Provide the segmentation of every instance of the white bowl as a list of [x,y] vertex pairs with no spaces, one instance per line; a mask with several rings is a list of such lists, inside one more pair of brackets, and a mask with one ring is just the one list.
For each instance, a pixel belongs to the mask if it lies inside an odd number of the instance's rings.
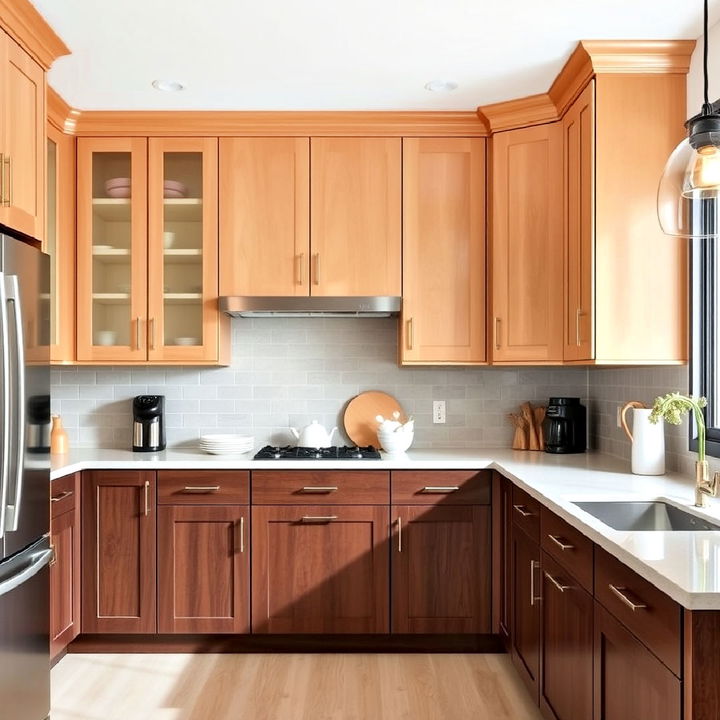
[[173,341],[176,346],[193,346],[200,345],[200,339],[197,337],[176,337]]
[[112,346],[116,344],[117,336],[117,332],[110,330],[102,330],[95,332],[94,337],[95,345],[100,346]]
[[410,447],[414,439],[414,432],[386,432],[378,431],[378,440],[383,450],[389,454],[400,454],[406,452]]
[[163,231],[163,244],[165,249],[172,248],[176,237],[176,233],[172,231]]

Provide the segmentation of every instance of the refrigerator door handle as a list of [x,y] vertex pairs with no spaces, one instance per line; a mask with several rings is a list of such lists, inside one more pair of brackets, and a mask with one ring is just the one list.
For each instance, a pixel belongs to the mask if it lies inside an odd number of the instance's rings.
[[16,275],[5,275],[6,308],[12,306],[12,316],[14,323],[14,337],[16,346],[14,350],[14,361],[16,376],[13,380],[13,390],[10,394],[13,401],[15,417],[11,419],[11,427],[15,426],[17,435],[13,444],[16,449],[14,471],[15,489],[14,498],[7,498],[6,515],[6,532],[17,531],[18,527],[22,494],[22,485],[24,469],[26,408],[24,340],[22,312],[18,279]]
[[0,430],[0,540],[5,535],[7,497],[9,481],[10,426],[10,399],[9,395],[10,377],[9,340],[7,310],[4,273],[0,272],[0,401],[2,428]]
[[49,564],[54,551],[50,548],[32,554],[30,557],[31,562],[15,574],[4,580],[0,580],[0,596],[12,591],[21,585],[35,575],[47,565]]

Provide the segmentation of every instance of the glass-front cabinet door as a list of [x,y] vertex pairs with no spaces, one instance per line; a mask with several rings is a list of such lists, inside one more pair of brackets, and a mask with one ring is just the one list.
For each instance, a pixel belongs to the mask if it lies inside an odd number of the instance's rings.
[[104,362],[147,361],[147,140],[135,138],[79,138],[78,142],[77,165],[78,184],[77,211],[77,359],[81,361]]
[[220,319],[217,312],[218,279],[218,139],[192,138],[150,138],[149,143],[148,195],[149,208],[148,225],[148,316],[147,331],[148,357],[151,362],[189,363],[218,362],[218,335]]

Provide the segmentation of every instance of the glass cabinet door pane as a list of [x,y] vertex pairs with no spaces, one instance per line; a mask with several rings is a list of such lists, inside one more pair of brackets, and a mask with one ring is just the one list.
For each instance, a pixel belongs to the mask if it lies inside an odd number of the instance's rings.
[[200,346],[204,344],[203,329],[203,152],[164,152],[163,160],[163,346]]
[[131,346],[136,343],[131,337],[134,326],[131,310],[132,272],[132,199],[131,195],[132,157],[130,152],[93,152],[92,160],[92,346]]

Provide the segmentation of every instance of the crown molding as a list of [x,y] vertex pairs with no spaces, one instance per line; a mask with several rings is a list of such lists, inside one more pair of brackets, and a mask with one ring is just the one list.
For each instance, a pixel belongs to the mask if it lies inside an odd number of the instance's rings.
[[50,68],[53,62],[59,57],[70,54],[70,50],[35,8],[28,0],[0,0],[0,26],[20,45],[46,70]]
[[619,73],[632,74],[679,74],[686,75],[689,69],[691,56],[696,44],[695,40],[586,40],[580,41],[549,90],[548,93],[561,116],[594,75]]
[[71,135],[75,133],[75,126],[78,113],[51,87],[48,84],[47,88],[46,105],[48,122],[61,132]]
[[554,121],[558,119],[556,107],[547,93],[543,93],[509,101],[482,106],[477,109],[478,116],[483,120],[492,133],[504,130],[526,126],[542,124]]
[[477,114],[493,132],[546,123],[558,120],[594,76],[601,74],[621,73],[632,74],[688,74],[691,56],[696,44],[694,40],[585,40],[579,42],[547,92],[519,99],[477,107]]
[[265,111],[70,111],[75,113],[73,133],[79,136],[226,136],[401,136],[486,137],[489,129],[477,113],[470,111],[427,112],[419,111],[305,111],[299,112]]

